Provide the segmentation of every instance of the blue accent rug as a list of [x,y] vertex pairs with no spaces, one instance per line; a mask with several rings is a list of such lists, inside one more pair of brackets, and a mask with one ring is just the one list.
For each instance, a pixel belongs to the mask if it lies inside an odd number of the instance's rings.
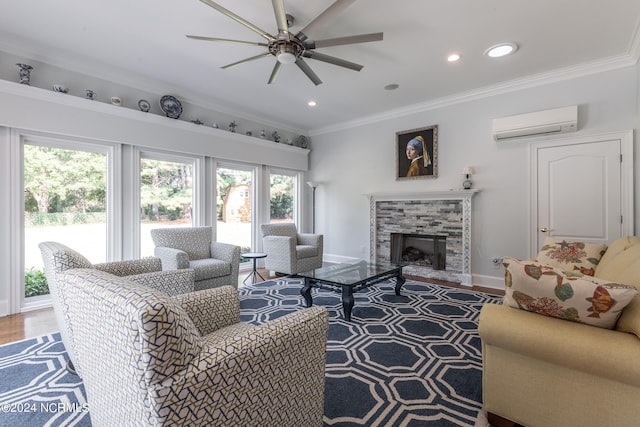
[[[477,322],[481,305],[500,302],[500,297],[408,280],[397,297],[394,292],[394,281],[391,280],[356,293],[351,323],[344,320],[340,295],[328,290],[312,289],[313,303],[329,308],[330,322],[327,355],[324,426],[476,426],[482,424],[482,364],[480,339],[477,332]],[[0,426],[90,426],[89,410],[81,380],[65,370],[67,357],[59,333],[0,346]],[[241,318],[246,322],[261,323],[304,308],[304,302],[300,294],[302,279],[283,278],[240,288]]]

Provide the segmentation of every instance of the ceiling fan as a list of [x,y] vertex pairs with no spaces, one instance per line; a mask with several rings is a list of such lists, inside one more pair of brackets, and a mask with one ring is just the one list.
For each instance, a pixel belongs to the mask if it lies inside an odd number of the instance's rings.
[[322,82],[303,58],[308,58],[317,60],[357,71],[363,69],[362,65],[317,52],[315,48],[319,48],[383,40],[382,32],[311,41],[307,34],[331,20],[356,0],[337,0],[295,35],[289,32],[289,27],[293,22],[293,18],[285,12],[284,0],[272,0],[278,31],[276,37],[270,34],[211,0],[200,0],[200,1],[248,28],[255,32],[268,41],[264,43],[191,35],[186,36],[191,39],[241,44],[266,47],[268,51],[221,67],[225,69],[244,63],[269,56],[274,56],[277,60],[267,83],[273,84],[282,65],[295,63],[314,84],[319,86]]

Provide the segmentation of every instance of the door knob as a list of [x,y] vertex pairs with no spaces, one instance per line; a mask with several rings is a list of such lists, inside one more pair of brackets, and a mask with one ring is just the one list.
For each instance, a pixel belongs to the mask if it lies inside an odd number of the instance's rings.
[[539,231],[545,233],[550,231],[552,230],[546,227],[542,226],[540,228],[539,226]]

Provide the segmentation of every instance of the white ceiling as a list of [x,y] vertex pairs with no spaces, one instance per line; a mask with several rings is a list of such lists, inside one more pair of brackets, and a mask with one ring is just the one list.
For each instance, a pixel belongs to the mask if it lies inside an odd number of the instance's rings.
[[[227,108],[310,132],[387,113],[536,78],[632,64],[639,58],[640,0],[357,0],[336,19],[309,36],[314,40],[384,31],[383,41],[321,49],[317,51],[364,65],[363,71],[357,72],[310,59],[306,61],[324,83],[315,87],[295,65],[284,66],[275,84],[266,85],[276,58],[268,57],[223,70],[219,67],[264,52],[262,47],[190,40],[184,35],[191,34],[259,42],[266,41],[257,34],[197,0],[56,0],[0,0],[0,49],[32,59],[80,71],[161,94],[170,93],[184,101]],[[273,35],[278,34],[270,0],[216,0],[221,5]],[[285,0],[286,11],[297,19],[291,29],[294,34],[331,4],[334,0]],[[514,55],[493,61],[482,54],[488,47],[502,41],[516,41],[521,49]],[[458,63],[447,63],[446,56],[455,51],[463,56]],[[393,82],[401,86],[393,92],[382,89]],[[306,107],[308,100],[317,100],[317,108]]]

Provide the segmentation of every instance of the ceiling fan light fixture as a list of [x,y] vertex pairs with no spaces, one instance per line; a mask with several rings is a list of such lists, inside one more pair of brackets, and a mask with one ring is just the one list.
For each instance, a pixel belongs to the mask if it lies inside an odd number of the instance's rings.
[[291,64],[295,63],[297,59],[303,52],[303,48],[298,44],[292,42],[286,41],[280,41],[270,46],[271,53],[275,55],[279,63],[284,64]]
[[264,38],[266,42],[254,42],[222,38],[186,35],[191,39],[241,44],[268,48],[266,52],[220,67],[225,69],[262,58],[271,56],[277,59],[275,63],[267,84],[273,84],[282,65],[295,63],[298,67],[315,86],[323,83],[303,58],[316,60],[356,71],[360,71],[364,66],[315,51],[316,48],[356,44],[383,40],[383,32],[331,38],[322,40],[308,41],[305,33],[330,22],[355,0],[337,0],[330,6],[317,16],[295,35],[289,31],[295,20],[292,15],[286,14],[284,0],[272,0],[272,4],[278,31],[274,36],[212,0],[200,0],[205,4]]
[[280,52],[277,56],[277,60],[282,64],[290,64],[295,63],[296,59],[295,55],[293,53],[289,52]]

